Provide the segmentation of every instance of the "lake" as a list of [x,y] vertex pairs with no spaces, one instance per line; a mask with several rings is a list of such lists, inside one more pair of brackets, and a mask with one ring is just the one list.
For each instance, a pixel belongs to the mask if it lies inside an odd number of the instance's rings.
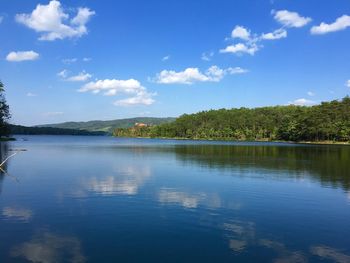
[[236,262],[350,262],[350,146],[305,145],[274,143],[191,141],[151,139],[132,139],[105,137],[55,136],[17,136],[17,141],[1,145],[1,159],[17,150],[25,149],[10,159],[0,177],[0,262]]

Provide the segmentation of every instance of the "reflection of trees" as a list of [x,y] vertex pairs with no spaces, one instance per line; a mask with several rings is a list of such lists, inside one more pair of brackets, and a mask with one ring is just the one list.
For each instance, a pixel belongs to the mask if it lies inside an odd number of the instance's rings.
[[[267,169],[276,172],[283,172],[283,176],[287,174],[288,176],[293,177],[308,175],[324,184],[331,185],[334,187],[342,186],[345,190],[350,190],[350,147],[339,146],[292,146],[256,145],[252,146],[242,145],[177,145],[174,150],[178,159],[184,163],[195,164],[211,168],[224,169],[248,170],[257,169]],[[282,173],[276,174],[273,175],[279,176]]]
[[[8,144],[4,142],[0,142],[0,162],[5,159],[8,153]],[[4,173],[0,168],[0,194],[2,191],[2,183],[5,175]],[[5,172],[7,168],[7,163],[5,163],[2,168]]]

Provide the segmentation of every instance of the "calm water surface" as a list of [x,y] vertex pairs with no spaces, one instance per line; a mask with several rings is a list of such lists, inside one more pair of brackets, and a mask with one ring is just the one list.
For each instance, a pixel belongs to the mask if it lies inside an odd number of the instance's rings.
[[0,262],[235,262],[350,262],[350,146],[311,146],[265,143],[232,143],[137,139],[119,139],[107,137],[39,136],[19,136],[18,141],[1,145],[1,159],[15,150],[26,149],[11,159],[5,168],[8,174],[0,173]]

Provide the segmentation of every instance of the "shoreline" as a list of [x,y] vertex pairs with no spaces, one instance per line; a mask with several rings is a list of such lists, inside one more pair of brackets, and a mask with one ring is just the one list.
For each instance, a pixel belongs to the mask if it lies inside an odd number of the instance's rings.
[[113,136],[112,134],[112,137],[119,138],[128,138],[149,139],[154,139],[175,140],[183,140],[204,141],[209,141],[236,142],[260,142],[281,143],[307,145],[329,145],[346,146],[350,146],[350,142],[343,142],[323,141],[314,141],[316,142],[310,141],[298,141],[300,142],[295,141],[291,141],[273,140],[272,141],[268,140],[239,140],[219,139],[210,139],[194,138],[190,138],[172,137],[174,138],[168,137],[139,137],[119,136]]

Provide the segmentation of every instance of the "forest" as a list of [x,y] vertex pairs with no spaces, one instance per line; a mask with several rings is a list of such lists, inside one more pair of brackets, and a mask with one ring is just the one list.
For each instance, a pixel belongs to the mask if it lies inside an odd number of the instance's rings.
[[348,96],[342,99],[326,102],[313,106],[297,106],[293,105],[252,108],[242,108],[224,109],[204,111],[193,114],[185,114],[176,119],[174,122],[151,126],[143,127],[121,128],[115,129],[114,136],[123,137],[180,138],[195,139],[231,140],[270,141],[291,141],[298,142],[302,141],[319,142],[325,141],[342,142],[350,142],[350,99]]

